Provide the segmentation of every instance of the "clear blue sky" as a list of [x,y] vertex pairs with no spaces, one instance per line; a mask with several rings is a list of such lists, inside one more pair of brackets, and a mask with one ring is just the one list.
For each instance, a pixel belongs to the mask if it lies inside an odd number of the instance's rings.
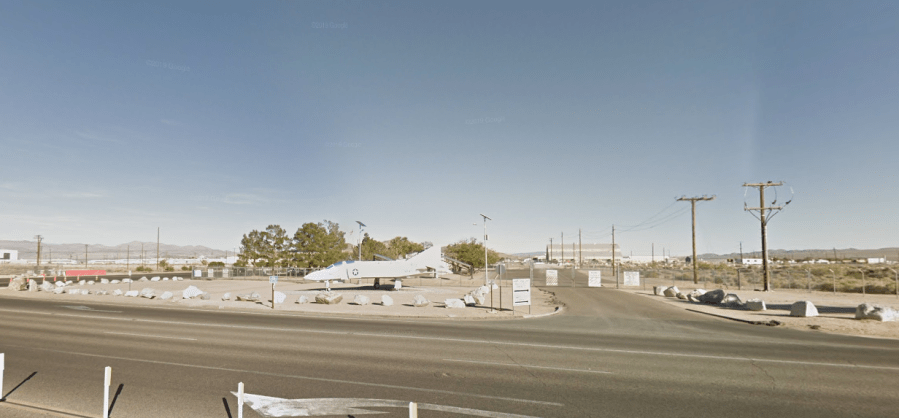
[[711,1],[648,2],[398,1],[163,2],[33,1],[0,2],[0,239],[29,239],[41,233],[49,243],[85,242],[113,245],[133,240],[153,241],[160,226],[164,243],[234,249],[244,233],[278,223],[292,233],[303,223],[330,219],[351,232],[359,219],[376,240],[400,236],[442,245],[482,234],[481,212],[489,216],[490,247],[505,252],[542,251],[551,237],[570,243],[581,227],[585,242],[609,242],[612,223],[624,252],[649,255],[652,244],[680,256],[690,253],[689,202],[673,202],[679,196],[717,195],[717,200],[698,204],[698,250],[719,253],[760,249],[759,223],[742,206],[758,204],[758,191],[741,187],[744,182],[787,181],[778,191],[778,205],[793,195],[793,202],[769,223],[770,248],[875,248],[899,245],[897,157],[899,153],[899,3],[891,1]]

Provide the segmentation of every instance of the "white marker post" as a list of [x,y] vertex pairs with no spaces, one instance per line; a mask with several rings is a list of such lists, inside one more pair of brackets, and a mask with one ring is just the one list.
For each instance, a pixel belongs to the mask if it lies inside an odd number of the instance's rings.
[[239,382],[238,386],[237,401],[237,414],[238,418],[242,418],[242,414],[244,401],[244,386],[243,382]]
[[109,391],[111,383],[111,367],[107,366],[105,369],[104,390],[104,401],[102,418],[108,418],[109,416],[108,405],[109,407]]
[[0,401],[5,400],[3,390],[3,377],[5,366],[5,353],[0,353]]
[[410,402],[409,405],[409,418],[418,418],[418,414],[417,405],[415,402]]

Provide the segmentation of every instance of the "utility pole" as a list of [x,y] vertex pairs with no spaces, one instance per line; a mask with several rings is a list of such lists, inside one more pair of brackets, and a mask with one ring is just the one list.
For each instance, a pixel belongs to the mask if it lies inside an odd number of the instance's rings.
[[[744,202],[744,210],[752,213],[752,211],[759,211],[759,215],[757,218],[761,223],[762,247],[762,256],[764,275],[764,291],[770,291],[768,259],[767,240],[767,223],[773,216],[773,214],[766,218],[765,211],[778,211],[783,209],[783,206],[765,206],[764,193],[765,188],[780,186],[784,183],[780,182],[776,183],[769,181],[766,183],[744,183],[743,187],[758,187],[760,195],[760,206],[756,208],[745,207]],[[784,207],[791,202],[791,200],[785,203]]]
[[582,241],[581,230],[579,227],[579,238],[578,247],[579,253],[578,260],[578,264],[580,267],[583,263],[582,250]]
[[[487,242],[488,238],[486,224],[487,220],[493,220],[485,215],[481,214],[479,215],[483,217],[484,227],[484,239],[485,261],[485,285],[489,284],[488,283],[488,278],[489,268],[488,257]],[[491,287],[491,296],[492,294],[492,285]]]
[[682,196],[678,201],[690,201],[692,210],[692,255],[693,272],[694,284],[698,284],[697,260],[696,247],[696,233],[695,228],[696,220],[695,207],[696,201],[710,201],[715,199],[714,195],[710,197],[705,196],[688,198]]
[[615,228],[613,223],[612,228],[612,246],[611,250],[612,254],[612,275],[616,277],[616,288],[619,288],[618,277],[616,274],[615,255]]
[[561,235],[561,246],[560,244],[561,252],[560,263],[563,264],[564,264],[565,259],[564,258],[564,232],[562,232]]
[[130,272],[130,245],[128,245],[126,258],[126,270],[129,270]]
[[740,242],[740,262],[742,265],[743,261],[743,257],[742,242]]
[[160,269],[159,268],[159,246],[160,238],[159,240],[160,234],[160,229],[158,226],[157,231],[157,241],[156,266],[156,270]]
[[36,267],[36,271],[40,269],[41,253],[41,242],[43,237],[40,235],[35,235],[37,236],[33,237],[37,239],[37,250]]
[[549,258],[547,259],[547,263],[549,263],[552,259],[552,242],[553,238],[549,238],[550,242],[549,253]]
[[651,262],[654,266],[654,243],[652,243],[651,251]]
[[88,261],[88,244],[85,244],[85,269],[87,269]]

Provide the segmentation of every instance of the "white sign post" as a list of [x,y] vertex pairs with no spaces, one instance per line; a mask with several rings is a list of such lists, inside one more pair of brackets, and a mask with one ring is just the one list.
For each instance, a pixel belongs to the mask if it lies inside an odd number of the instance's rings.
[[243,382],[239,382],[238,387],[237,402],[238,418],[242,418],[243,417],[242,410],[243,412],[244,396],[244,386]]
[[513,301],[513,317],[516,306],[522,306],[526,305],[529,306],[529,313],[530,315],[531,295],[531,279],[512,279]]
[[0,353],[0,400],[3,400],[3,377],[5,365],[4,366],[5,360],[5,353]]
[[546,286],[557,286],[558,284],[558,271],[556,270],[546,270]]
[[601,271],[597,270],[592,270],[587,273],[589,274],[588,279],[588,287],[601,287]]
[[109,407],[109,390],[111,383],[111,367],[107,366],[105,369],[104,388],[104,402],[102,418],[108,418],[109,416],[108,405]]
[[278,280],[278,276],[274,275],[276,276],[270,276],[269,279],[271,285],[272,291],[272,309],[275,309],[275,299],[274,294],[275,290],[275,284],[276,284]]
[[640,275],[639,271],[625,271],[624,274],[624,286],[640,286]]

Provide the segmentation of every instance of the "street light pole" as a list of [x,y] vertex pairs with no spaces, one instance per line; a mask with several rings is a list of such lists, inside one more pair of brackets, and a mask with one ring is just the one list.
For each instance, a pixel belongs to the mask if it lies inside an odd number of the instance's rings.
[[366,226],[365,224],[359,221],[356,221],[359,226],[359,232],[360,230],[359,239],[359,253],[358,260],[361,261],[362,245],[362,228]]
[[486,224],[487,220],[493,220],[485,215],[481,214],[479,215],[483,217],[484,225],[484,238],[485,260],[485,285],[487,285],[488,278],[489,272],[488,254],[487,247],[487,242],[488,238]]

